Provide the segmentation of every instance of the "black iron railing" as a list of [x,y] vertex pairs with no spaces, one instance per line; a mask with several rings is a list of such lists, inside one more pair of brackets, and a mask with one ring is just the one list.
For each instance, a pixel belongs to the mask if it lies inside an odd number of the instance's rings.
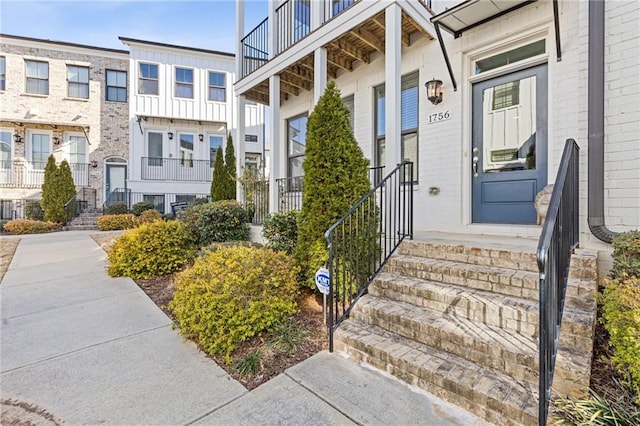
[[276,9],[276,25],[275,29],[277,33],[276,55],[282,52],[308,35],[311,29],[311,2],[308,0],[287,0]]
[[173,158],[141,157],[141,179],[146,180],[179,181],[187,181],[208,182],[212,181],[213,165],[209,160],[200,160]]
[[245,207],[249,214],[251,223],[257,225],[262,225],[269,212],[269,180],[262,180],[250,183],[244,185]]
[[355,303],[366,291],[370,283],[404,239],[413,237],[413,182],[404,182],[404,176],[411,176],[413,172],[413,162],[403,162],[384,178],[364,197],[353,206],[346,214],[327,230],[325,234],[329,249],[328,267],[330,279],[329,312],[327,323],[329,334],[329,349],[333,352],[333,332],[348,315]]
[[134,192],[129,189],[117,188],[113,192],[109,193],[103,205],[103,212],[110,206],[117,203],[125,203],[127,207],[130,211],[136,203],[145,201],[153,204],[156,210],[163,214],[167,214],[172,213],[171,203],[180,202],[195,203],[202,199],[210,200],[210,194],[206,194],[202,193],[192,194],[160,192],[150,192],[146,193],[140,192]]
[[268,47],[268,18],[266,18],[241,40],[242,48],[242,77],[243,77],[255,71],[267,62],[269,58]]
[[359,0],[330,0],[325,2],[325,8],[324,15],[325,19],[323,21],[325,22],[333,18],[341,13]]
[[304,177],[302,176],[297,176],[291,177],[277,179],[276,181],[278,193],[278,211],[282,212],[286,212],[294,210],[301,210],[302,206],[303,183]]
[[539,425],[546,425],[560,331],[571,257],[572,253],[578,242],[579,234],[579,148],[573,139],[568,139],[566,143],[537,249],[537,260],[539,271],[540,336],[539,351]]
[[96,209],[96,189],[92,188],[81,188],[65,205],[66,225],[74,218],[83,212]]

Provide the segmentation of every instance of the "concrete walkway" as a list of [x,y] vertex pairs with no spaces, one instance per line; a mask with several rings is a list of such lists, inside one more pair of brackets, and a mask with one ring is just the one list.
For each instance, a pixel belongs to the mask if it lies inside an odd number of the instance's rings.
[[[129,278],[109,278],[105,272],[105,254],[89,236],[96,231],[71,231],[22,237],[10,267],[0,285],[0,394],[3,416],[13,416],[43,424],[143,424],[148,425],[217,424],[289,424],[293,425],[370,424],[479,425],[483,423],[460,410],[424,393],[413,390],[401,382],[336,355],[323,352],[296,366],[251,392],[247,390],[172,328],[171,322]],[[49,415],[38,418],[39,410],[45,410]],[[29,407],[30,413],[17,406]]]

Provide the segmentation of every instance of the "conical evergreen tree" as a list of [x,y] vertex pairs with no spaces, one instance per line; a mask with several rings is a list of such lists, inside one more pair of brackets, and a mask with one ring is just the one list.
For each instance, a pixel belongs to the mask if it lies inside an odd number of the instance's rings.
[[303,165],[304,174],[303,187],[303,204],[298,223],[298,240],[295,256],[302,270],[302,282],[315,289],[314,274],[318,268],[326,265],[328,258],[327,246],[324,236],[325,231],[348,211],[350,207],[368,193],[370,186],[368,174],[369,161],[365,158],[352,133],[348,117],[348,112],[334,83],[330,82],[308,119],[305,158]]
[[[59,170],[59,185],[58,190],[60,203],[62,204],[62,208],[63,214],[61,223],[66,224],[67,215],[66,217],[65,207],[66,203],[72,199],[76,195],[76,190],[70,166],[67,160],[63,160],[60,165]],[[75,211],[72,211],[70,215],[75,216]],[[76,208],[75,204],[70,208],[74,209]]]
[[44,219],[47,221],[58,222],[61,215],[59,211],[58,192],[57,193],[59,177],[59,170],[53,155],[49,155],[44,172],[44,181],[42,187],[42,198],[41,205],[44,211]]
[[218,147],[215,160],[211,188],[211,201],[218,201],[227,199],[227,171],[225,167],[222,147]]
[[236,160],[234,147],[232,137],[229,133],[225,149],[225,167],[227,171],[228,179],[226,183],[227,187],[227,199],[232,200],[236,200],[236,185],[237,181],[236,166]]

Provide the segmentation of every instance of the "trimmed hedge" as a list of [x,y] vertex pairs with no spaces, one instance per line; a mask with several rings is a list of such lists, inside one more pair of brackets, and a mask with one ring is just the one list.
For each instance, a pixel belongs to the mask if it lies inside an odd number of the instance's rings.
[[146,211],[155,209],[155,207],[153,203],[146,201],[142,201],[133,205],[132,210],[132,211],[135,216],[139,216],[144,212]]
[[33,234],[44,233],[61,230],[61,225],[57,223],[26,219],[17,219],[15,220],[11,220],[4,224],[3,229],[12,234]]
[[108,272],[110,276],[125,276],[144,279],[166,275],[181,270],[191,262],[195,255],[195,249],[184,226],[180,222],[174,221],[167,222],[159,220],[149,223],[142,224],[137,228],[126,232],[115,241],[108,253]]
[[189,206],[186,211],[180,213],[179,220],[184,223],[190,234],[194,242],[199,246],[205,246],[215,242],[236,241],[241,241],[248,240],[249,234],[249,227],[247,224],[247,212],[236,200],[229,201],[220,201],[204,204]]
[[145,210],[141,213],[137,219],[138,224],[140,225],[146,223],[155,222],[153,221],[163,220],[163,218],[159,211],[158,211],[154,209],[148,209],[150,210]]
[[106,215],[111,215],[128,214],[128,208],[126,203],[122,202],[118,202],[106,207],[104,214]]
[[26,219],[42,221],[44,220],[44,211],[39,200],[29,200],[25,202],[24,213]]
[[288,212],[278,212],[267,216],[264,222],[263,231],[263,236],[268,240],[267,247],[271,248],[278,251],[284,251],[288,254],[292,254],[296,246],[298,236],[297,227],[297,222],[299,213],[296,211],[290,211]]
[[102,231],[119,230],[135,228],[138,224],[136,216],[132,214],[111,214],[107,215],[103,215],[97,219],[98,228]]
[[283,252],[238,246],[221,248],[209,252],[195,261],[194,266],[177,275],[176,290],[170,306],[174,313],[183,334],[194,340],[209,354],[225,354],[229,363],[231,352],[242,342],[270,328],[295,313],[298,286],[296,280],[298,272],[293,260]]

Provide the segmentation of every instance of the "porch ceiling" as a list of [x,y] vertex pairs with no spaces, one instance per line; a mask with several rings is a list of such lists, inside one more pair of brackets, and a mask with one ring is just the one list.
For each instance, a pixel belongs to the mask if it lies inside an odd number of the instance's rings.
[[[385,13],[381,12],[357,26],[338,35],[324,46],[327,50],[327,77],[335,80],[340,73],[353,71],[354,63],[359,62],[366,64],[370,63],[370,56],[376,52],[384,54],[385,48]],[[280,96],[282,100],[286,100],[293,96],[299,96],[303,91],[313,91],[314,73],[314,56],[310,54],[296,62],[280,73],[281,91]],[[428,32],[415,22],[407,13],[403,12],[402,17],[402,46],[411,46],[412,36],[417,33],[432,39]],[[269,105],[269,81],[266,79],[245,93],[245,99]]]

